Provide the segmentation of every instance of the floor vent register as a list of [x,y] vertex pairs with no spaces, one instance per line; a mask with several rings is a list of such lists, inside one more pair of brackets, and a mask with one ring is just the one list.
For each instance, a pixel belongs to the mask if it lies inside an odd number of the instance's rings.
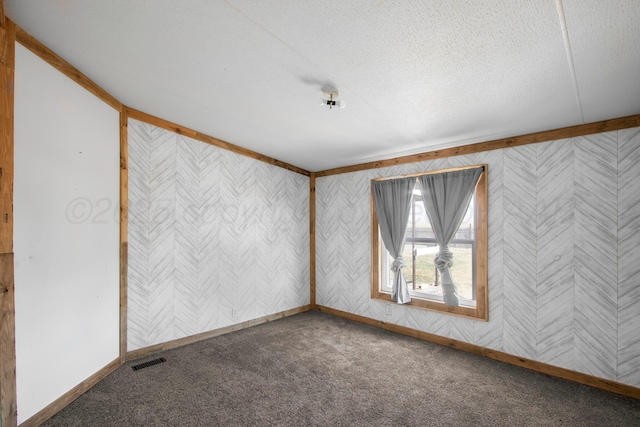
[[153,366],[161,363],[166,362],[166,359],[162,357],[155,359],[142,363],[132,366],[132,369],[135,371],[151,366]]

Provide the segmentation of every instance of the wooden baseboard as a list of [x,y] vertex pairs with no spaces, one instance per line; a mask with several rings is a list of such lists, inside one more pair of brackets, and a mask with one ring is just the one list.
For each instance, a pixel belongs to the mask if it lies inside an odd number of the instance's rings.
[[311,310],[311,304],[276,313],[266,316],[206,332],[158,344],[127,352],[126,357],[126,361],[130,361],[151,355],[163,351],[194,343],[218,336],[276,320]]
[[103,368],[79,384],[25,421],[20,424],[21,427],[35,427],[39,426],[71,403],[111,373],[121,366],[120,357],[118,357]]
[[316,304],[315,309],[330,314],[379,328],[464,351],[539,372],[545,374],[590,386],[640,400],[640,388],[578,372],[525,358],[452,339],[406,327],[393,324]]

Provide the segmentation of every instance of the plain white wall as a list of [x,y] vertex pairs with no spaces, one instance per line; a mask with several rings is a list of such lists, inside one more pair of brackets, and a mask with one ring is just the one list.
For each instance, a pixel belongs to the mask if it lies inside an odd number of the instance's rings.
[[14,229],[18,423],[23,422],[119,356],[119,113],[20,45],[16,44],[15,119],[15,146]]

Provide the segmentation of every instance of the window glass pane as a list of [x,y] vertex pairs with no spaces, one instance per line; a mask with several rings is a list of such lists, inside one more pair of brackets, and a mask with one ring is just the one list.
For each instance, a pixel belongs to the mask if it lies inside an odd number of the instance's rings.
[[475,239],[475,220],[474,216],[475,210],[475,194],[471,200],[470,204],[465,215],[456,235],[453,239]]
[[433,231],[426,211],[419,190],[414,190],[414,196],[411,207],[409,219],[405,236],[407,238],[415,237],[418,238],[435,238],[435,235]]
[[[434,261],[435,256],[438,250],[437,244],[433,243],[414,243],[415,253],[415,286],[409,288],[412,290],[417,290],[435,295],[443,295],[439,285],[440,281]],[[413,274],[412,270],[409,274]]]
[[[434,243],[405,243],[403,254],[406,266],[403,270],[403,274],[410,290],[415,290],[434,295],[442,295],[440,274],[436,270],[434,259],[439,247]],[[473,286],[472,251],[473,245],[469,243],[451,243],[450,249],[454,255],[454,260],[451,272],[460,297],[464,299],[473,300]],[[389,271],[386,277],[386,285],[382,289],[391,290],[393,283],[393,273]],[[393,260],[385,249],[384,255],[387,259],[387,266],[391,267]]]
[[472,257],[472,244],[462,244],[452,243],[449,247],[453,254],[453,264],[450,270],[455,284],[457,288],[460,297],[469,300],[473,299],[473,280]]

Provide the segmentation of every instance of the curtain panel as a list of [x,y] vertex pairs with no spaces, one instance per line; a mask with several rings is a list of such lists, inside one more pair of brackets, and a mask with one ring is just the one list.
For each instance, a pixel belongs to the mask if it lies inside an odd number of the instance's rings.
[[391,300],[401,304],[409,303],[411,299],[406,281],[401,270],[406,266],[402,253],[405,239],[405,233],[408,222],[412,196],[416,181],[415,177],[410,177],[372,182],[372,191],[382,239],[385,246],[394,260],[390,269],[394,272]]
[[463,169],[449,172],[421,175],[418,180],[423,197],[423,202],[440,248],[435,258],[435,264],[441,276],[444,302],[449,306],[459,306],[459,296],[450,269],[453,264],[453,256],[448,246],[460,227],[473,195],[480,176],[484,170],[483,166],[477,168]]

